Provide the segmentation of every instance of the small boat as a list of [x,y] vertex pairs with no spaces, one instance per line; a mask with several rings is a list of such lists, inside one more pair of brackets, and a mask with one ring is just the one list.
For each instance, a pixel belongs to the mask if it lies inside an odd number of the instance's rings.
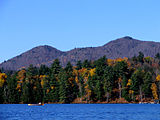
[[43,106],[45,104],[41,103],[37,103],[39,104],[28,104],[28,106]]

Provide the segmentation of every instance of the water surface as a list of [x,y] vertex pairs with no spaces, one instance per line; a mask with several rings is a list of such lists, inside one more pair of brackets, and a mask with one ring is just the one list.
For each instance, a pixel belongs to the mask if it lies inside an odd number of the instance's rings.
[[0,120],[160,120],[160,105],[156,104],[47,104],[43,106],[29,106],[26,104],[0,104]]

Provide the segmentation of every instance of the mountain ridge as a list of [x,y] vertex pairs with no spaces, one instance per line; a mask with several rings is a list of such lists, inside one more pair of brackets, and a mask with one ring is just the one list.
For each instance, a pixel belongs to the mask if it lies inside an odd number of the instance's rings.
[[160,52],[160,42],[148,41],[143,41],[135,39],[129,36],[124,36],[126,37],[119,38],[115,40],[113,40],[101,46],[95,47],[88,47],[78,48],[72,49],[68,51],[62,51],[48,45],[41,45],[33,48],[27,51],[0,64],[0,68],[4,68],[6,70],[16,70],[28,67],[31,63],[35,66],[39,66],[40,64],[44,64],[48,66],[50,66],[53,61],[58,58],[60,61],[62,66],[64,66],[70,61],[74,66],[78,60],[84,61],[86,59],[91,60],[95,60],[105,55],[108,58],[115,59],[113,58],[126,57],[133,57],[134,55],[138,55],[139,51],[143,52],[145,56],[149,56],[154,57],[156,53]]

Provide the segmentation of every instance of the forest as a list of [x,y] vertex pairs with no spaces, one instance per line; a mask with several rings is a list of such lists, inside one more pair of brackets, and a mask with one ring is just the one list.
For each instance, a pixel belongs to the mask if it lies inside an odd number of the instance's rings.
[[38,67],[31,65],[28,68],[17,71],[6,71],[2,69],[0,71],[0,104],[5,104],[9,103],[12,104],[17,103],[15,104],[40,103],[38,102],[47,103],[134,103],[145,102],[150,103],[156,100],[160,99],[160,55],[158,52],[154,58],[150,57],[144,57],[143,53],[139,51],[139,55],[131,58],[127,58],[107,59],[106,56],[102,57],[97,60],[93,61],[86,60],[77,62],[76,66],[72,66],[70,62],[64,67],[62,67],[58,59],[55,59],[51,66],[49,67],[42,65]]

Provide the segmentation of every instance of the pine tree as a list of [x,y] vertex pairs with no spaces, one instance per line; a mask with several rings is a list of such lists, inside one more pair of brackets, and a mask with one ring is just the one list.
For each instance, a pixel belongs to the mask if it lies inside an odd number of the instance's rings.
[[151,88],[152,82],[152,78],[151,73],[147,72],[146,74],[145,72],[144,81],[144,82],[142,86],[142,90],[145,96],[147,97],[151,97],[152,92]]
[[95,91],[96,95],[96,99],[99,101],[102,101],[103,99],[103,87],[101,82],[102,81],[97,79],[96,82]]
[[50,87],[49,98],[49,102],[58,102],[59,100],[59,83],[54,75],[52,73],[52,76],[50,76],[50,82],[49,83]]
[[144,63],[144,54],[141,52],[139,52],[139,56],[138,54],[137,58],[140,63]]
[[61,67],[60,63],[58,59],[55,59],[55,60],[51,66],[51,73],[49,74],[53,74],[57,77],[61,69]]
[[71,63],[69,62],[68,62],[64,70],[67,72],[72,72],[73,71],[73,67]]
[[36,103],[42,102],[41,103],[43,102],[43,92],[40,79],[38,78],[36,79],[35,79],[34,83],[33,92],[33,96],[34,100],[32,100]]
[[129,91],[127,87],[128,80],[127,79],[125,75],[124,75],[122,79],[122,97],[126,99],[127,101],[130,100],[128,94],[129,94],[128,91]]
[[76,65],[77,66],[76,69],[78,70],[82,69],[82,65],[81,61],[78,61]]
[[39,72],[39,75],[49,75],[49,68],[45,65],[41,65],[38,72]]
[[69,103],[70,101],[69,102],[70,90],[69,92],[70,86],[68,81],[68,77],[66,72],[65,71],[61,71],[59,74],[59,95],[60,103]]
[[11,76],[9,75],[7,79],[7,85],[8,91],[8,95],[7,99],[8,97],[8,102],[11,103],[19,103],[20,101],[18,93],[18,90],[16,89],[17,85],[17,81],[18,81],[16,77],[18,75],[16,74],[15,74]]
[[85,68],[90,68],[91,66],[91,62],[87,60],[84,60],[83,64],[82,62],[82,67]]
[[131,79],[132,80],[131,87],[130,86],[131,90],[133,90],[135,95],[138,95],[139,92],[141,103],[142,101],[142,96],[143,98],[142,93],[142,85],[144,81],[144,74],[142,70],[140,69],[137,70],[132,74]]
[[160,53],[158,53],[155,55],[155,59],[160,59]]
[[114,72],[112,67],[108,66],[105,70],[104,73],[104,85],[103,86],[105,94],[106,100],[108,103],[109,101],[109,99],[111,96],[112,91],[114,83]]

